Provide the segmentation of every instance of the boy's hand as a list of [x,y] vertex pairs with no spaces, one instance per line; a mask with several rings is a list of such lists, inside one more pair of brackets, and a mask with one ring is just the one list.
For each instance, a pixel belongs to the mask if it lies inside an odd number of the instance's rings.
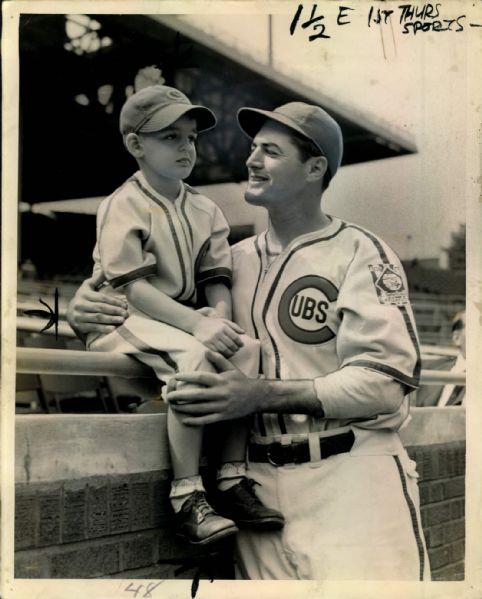
[[220,317],[220,316],[216,311],[214,308],[207,306],[195,310],[204,316],[211,317]]
[[233,322],[224,318],[208,317],[202,317],[195,326],[192,333],[195,338],[209,349],[220,353],[227,358],[231,357],[239,348],[244,345],[239,335],[244,333],[243,329]]

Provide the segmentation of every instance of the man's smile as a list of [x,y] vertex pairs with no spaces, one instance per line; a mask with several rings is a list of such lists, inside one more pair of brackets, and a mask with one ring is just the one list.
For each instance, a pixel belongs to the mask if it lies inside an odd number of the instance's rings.
[[263,175],[259,173],[257,173],[249,172],[249,182],[261,182],[269,180],[269,178],[267,175]]

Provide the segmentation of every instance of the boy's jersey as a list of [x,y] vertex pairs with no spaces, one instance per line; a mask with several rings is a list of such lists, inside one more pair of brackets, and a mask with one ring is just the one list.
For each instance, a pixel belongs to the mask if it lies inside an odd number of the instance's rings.
[[[261,374],[270,379],[314,379],[349,366],[356,366],[380,373],[400,382],[408,390],[417,387],[420,369],[420,355],[412,311],[409,303],[406,278],[398,258],[388,246],[374,235],[355,225],[333,218],[329,226],[320,231],[298,237],[279,254],[272,253],[266,231],[259,236],[244,240],[233,247],[233,295],[234,319],[250,335],[260,339],[262,350]],[[339,427],[353,422],[348,413],[346,419],[332,420],[301,419],[293,416],[264,415],[266,434],[293,433]],[[408,415],[408,398],[404,398],[398,413],[366,419],[363,428],[383,427],[398,428]],[[258,426],[263,429],[262,419],[258,419]]]
[[171,201],[156,192],[149,184],[141,172],[137,172],[118,189],[101,203],[97,216],[97,242],[93,254],[95,263],[94,270],[102,269],[107,280],[115,290],[136,280],[148,277],[152,285],[177,301],[196,304],[196,285],[222,281],[230,285],[231,279],[231,253],[227,241],[229,227],[220,209],[211,200],[182,182],[181,191],[175,201]]

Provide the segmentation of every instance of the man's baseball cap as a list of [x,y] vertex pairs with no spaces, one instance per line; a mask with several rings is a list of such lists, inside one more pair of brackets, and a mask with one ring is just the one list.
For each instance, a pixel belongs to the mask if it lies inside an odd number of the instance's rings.
[[121,109],[120,118],[120,130],[123,136],[133,132],[153,132],[161,130],[169,126],[182,116],[188,113],[197,121],[198,131],[204,131],[213,128],[216,124],[216,118],[213,112],[206,107],[192,104],[185,94],[174,88],[162,85],[152,85],[142,89],[128,98]]
[[341,163],[343,152],[343,139],[340,127],[336,121],[325,111],[321,107],[301,102],[291,102],[276,108],[273,112],[249,107],[242,107],[238,112],[238,121],[241,128],[250,138],[254,137],[268,119],[278,122],[295,131],[314,143],[327,160],[331,178],[334,176]]

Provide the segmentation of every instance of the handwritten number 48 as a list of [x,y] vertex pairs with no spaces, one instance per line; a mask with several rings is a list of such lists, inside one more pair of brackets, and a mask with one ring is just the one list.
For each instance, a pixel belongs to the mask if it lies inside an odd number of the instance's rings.
[[[152,592],[162,583],[160,581],[156,583],[150,583],[146,585],[142,584],[139,584],[136,586],[131,582],[125,589],[126,592],[132,592],[135,599],[139,596],[143,599],[148,599],[152,597]],[[145,586],[144,594],[139,595],[142,591]]]

